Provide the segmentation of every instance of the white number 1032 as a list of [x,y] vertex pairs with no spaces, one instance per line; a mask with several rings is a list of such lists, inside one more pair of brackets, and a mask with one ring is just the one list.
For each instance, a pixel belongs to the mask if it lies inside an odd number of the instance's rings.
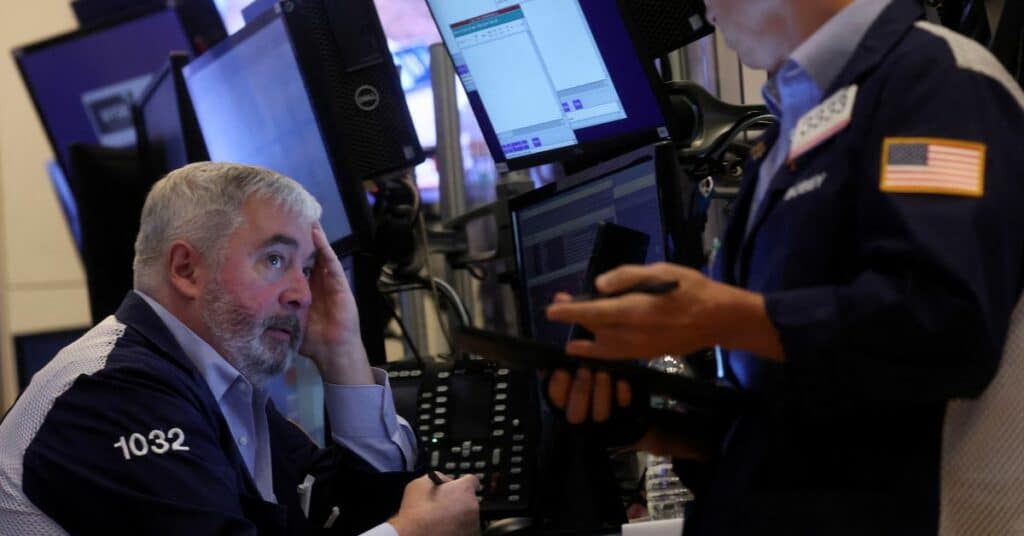
[[144,456],[150,453],[163,454],[169,451],[190,451],[189,447],[184,444],[185,440],[184,432],[179,428],[175,427],[165,432],[161,430],[152,430],[146,435],[139,433],[134,433],[127,436],[120,436],[118,441],[112,446],[120,448],[125,460],[131,460],[133,456],[138,457]]

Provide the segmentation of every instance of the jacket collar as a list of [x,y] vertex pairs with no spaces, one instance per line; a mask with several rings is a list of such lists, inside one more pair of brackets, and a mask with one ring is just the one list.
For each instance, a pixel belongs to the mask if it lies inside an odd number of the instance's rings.
[[129,291],[114,315],[118,320],[136,330],[139,334],[150,342],[152,349],[186,371],[196,380],[203,381],[194,365],[165,324],[145,300],[133,291]]

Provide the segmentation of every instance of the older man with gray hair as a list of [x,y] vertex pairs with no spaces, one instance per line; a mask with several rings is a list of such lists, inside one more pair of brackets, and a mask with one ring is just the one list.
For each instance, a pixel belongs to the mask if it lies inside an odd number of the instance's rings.
[[[59,354],[33,381],[0,425],[0,534],[118,533],[133,534],[292,534],[331,529],[340,534],[409,535],[468,534],[479,530],[474,477],[469,476],[438,486],[416,475],[416,442],[407,422],[396,416],[385,374],[370,367],[360,338],[357,310],[343,270],[318,223],[322,208],[296,181],[265,169],[233,164],[200,163],[177,170],[156,184],[146,200],[136,246],[135,287],[117,311]],[[322,450],[275,409],[264,388],[267,381],[287,368],[297,352],[313,360],[322,375],[333,440]]]

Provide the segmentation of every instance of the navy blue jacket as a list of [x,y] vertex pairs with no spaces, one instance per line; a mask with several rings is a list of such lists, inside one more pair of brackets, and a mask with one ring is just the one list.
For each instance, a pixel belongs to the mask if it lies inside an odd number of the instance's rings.
[[[997,370],[1010,314],[1024,283],[1024,96],[993,58],[972,42],[923,21],[918,1],[895,0],[872,27],[826,96],[854,84],[859,87],[850,125],[785,167],[774,178],[749,235],[745,235],[759,162],[747,162],[747,175],[713,270],[716,279],[761,293],[785,350],[785,365],[735,351],[728,357],[728,374],[745,388],[759,392],[766,401],[740,416],[726,437],[704,485],[697,481],[695,512],[687,521],[687,533],[702,535],[750,534],[821,535],[936,534],[943,420],[948,399],[979,395]],[[891,137],[917,137],[967,141],[987,146],[982,196],[888,193],[880,187],[884,140]],[[777,139],[777,130],[763,138],[769,148]],[[685,479],[693,467],[679,467]]]
[[[340,512],[332,533],[355,534],[376,526],[398,511],[405,485],[414,473],[379,473],[356,455],[337,445],[322,450],[269,404],[267,412],[271,442],[275,503],[264,502],[246,467],[225,420],[206,383],[153,310],[137,295],[130,293],[117,312],[63,352],[37,376],[3,422],[4,444],[14,444],[12,434],[24,434],[22,491],[30,503],[16,506],[24,510],[33,506],[71,534],[299,534],[319,531],[336,505]],[[308,519],[301,512],[297,487],[308,474],[316,477]],[[14,519],[0,533],[29,534],[45,525],[25,515]],[[0,507],[19,500],[0,492]],[[7,464],[17,448],[0,448]],[[8,464],[1,478],[12,479]],[[123,437],[130,449],[118,444]]]

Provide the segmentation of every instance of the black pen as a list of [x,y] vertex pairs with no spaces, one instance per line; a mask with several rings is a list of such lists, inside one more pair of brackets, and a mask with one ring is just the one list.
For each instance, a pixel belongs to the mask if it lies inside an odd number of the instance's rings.
[[666,281],[644,282],[630,288],[617,292],[605,294],[597,293],[587,293],[581,294],[572,298],[572,302],[586,302],[601,299],[607,299],[619,297],[629,294],[636,293],[659,295],[667,294],[678,289],[678,281]]
[[439,474],[432,470],[429,470],[427,473],[428,478],[435,484],[433,485],[439,486],[447,482],[439,475]]

